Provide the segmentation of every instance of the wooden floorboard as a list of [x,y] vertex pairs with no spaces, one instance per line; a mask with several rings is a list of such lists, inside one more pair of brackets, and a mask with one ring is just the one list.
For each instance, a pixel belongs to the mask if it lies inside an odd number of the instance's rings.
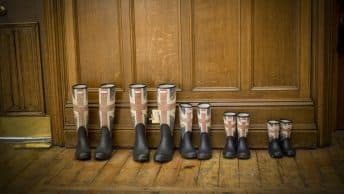
[[229,159],[223,159],[222,150],[213,150],[213,157],[209,160],[200,161],[196,159],[192,160],[183,159],[176,149],[173,160],[169,163],[161,164],[154,162],[153,157],[156,150],[150,150],[150,161],[142,164],[132,160],[132,150],[126,149],[114,150],[111,160],[105,161],[75,161],[74,156],[74,149],[68,149],[56,147],[48,149],[16,149],[7,144],[0,144],[0,183],[1,193],[47,193],[51,194],[60,193],[78,193],[82,194],[105,193],[149,193],[153,194],[168,193],[241,193],[249,194],[266,193],[288,194],[293,193],[344,193],[344,135],[333,136],[333,146],[311,150],[298,150],[295,158],[272,159],[266,150],[251,150],[251,159],[247,160]]

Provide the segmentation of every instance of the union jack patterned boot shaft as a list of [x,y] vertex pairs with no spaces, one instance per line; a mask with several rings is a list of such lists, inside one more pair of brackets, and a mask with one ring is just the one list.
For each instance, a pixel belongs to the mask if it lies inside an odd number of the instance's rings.
[[249,113],[239,113],[237,116],[237,126],[238,138],[237,153],[237,157],[240,159],[249,159],[250,157],[250,152],[249,148],[247,144],[247,134],[250,122],[250,117]]
[[193,109],[191,104],[186,103],[182,103],[180,104],[179,105],[179,109],[180,129],[180,147],[179,149],[182,157],[187,159],[191,159],[196,158],[197,154],[195,149],[193,148],[192,143],[192,129],[193,113]]
[[106,160],[110,158],[112,154],[112,128],[114,120],[115,102],[115,86],[114,84],[106,83],[107,84],[102,84],[98,90],[99,90],[99,110],[100,132],[100,141],[95,151],[95,159],[98,160]]
[[223,116],[225,132],[226,134],[226,141],[223,152],[223,157],[228,159],[235,158],[236,156],[236,141],[237,137],[236,122],[236,113],[232,112],[225,112]]
[[173,133],[175,118],[176,96],[176,86],[173,84],[160,84],[157,90],[157,100],[159,112],[160,126],[160,143],[155,154],[154,159],[155,161],[163,163],[172,160],[174,150]]
[[147,109],[147,89],[146,85],[142,84],[131,84],[129,87],[130,109],[131,113],[131,117],[133,124],[134,129],[135,127],[135,142],[133,150],[133,159],[136,161],[140,162],[144,162],[149,160],[149,152],[146,134]]
[[272,158],[279,158],[283,156],[283,154],[279,144],[280,126],[280,125],[279,121],[274,120],[270,120],[267,122],[268,136],[269,142],[268,146],[268,150],[269,154]]
[[88,140],[87,134],[88,120],[88,97],[87,86],[84,84],[77,84],[72,87],[72,92],[73,110],[77,131],[77,142],[75,154],[75,158],[78,160],[89,160],[91,155]]
[[204,103],[202,103],[198,105],[197,110],[197,114],[198,122],[200,129],[200,144],[197,156],[199,160],[203,160],[210,159],[212,156],[212,152],[210,140],[211,120],[211,108],[210,104]]
[[290,141],[292,126],[292,121],[284,119],[283,119],[281,120],[280,121],[280,145],[282,149],[284,155],[290,157],[292,157],[296,155],[296,151],[295,150],[292,146]]

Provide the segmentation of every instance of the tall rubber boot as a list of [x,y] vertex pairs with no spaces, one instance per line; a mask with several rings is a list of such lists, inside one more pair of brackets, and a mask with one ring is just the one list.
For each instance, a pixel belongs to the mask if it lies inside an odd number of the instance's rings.
[[115,86],[114,84],[106,83],[107,84],[102,84],[98,90],[99,90],[99,111],[100,129],[101,127],[100,133],[101,133],[100,137],[100,141],[95,151],[95,159],[98,160],[106,160],[110,158],[112,154],[113,149],[112,148],[112,128],[114,120],[115,100]]
[[225,112],[223,116],[224,123],[226,136],[226,142],[224,146],[223,153],[223,157],[229,159],[235,158],[237,154],[237,147],[236,143],[237,138],[236,123],[236,113],[232,112]]
[[179,148],[181,156],[186,159],[191,159],[196,158],[197,154],[192,144],[192,128],[193,110],[192,105],[187,103],[183,103],[179,104],[179,109],[180,129],[180,148]]
[[161,163],[171,161],[172,159],[174,150],[173,133],[175,118],[176,96],[176,86],[173,84],[160,84],[157,90],[157,99],[159,112],[160,124],[160,143],[156,151],[154,156],[154,160]]
[[240,159],[249,159],[250,157],[250,152],[249,148],[247,144],[247,135],[250,122],[250,117],[249,113],[239,113],[237,116],[237,129],[238,135],[237,154],[237,158]]
[[280,128],[280,145],[282,149],[282,151],[285,156],[292,157],[296,155],[296,151],[295,150],[292,146],[290,141],[292,126],[292,121],[284,119],[280,120],[280,122],[281,127]]
[[149,160],[149,150],[146,135],[147,108],[147,89],[146,85],[142,84],[131,84],[129,87],[130,109],[131,113],[131,117],[135,131],[135,142],[133,150],[133,159],[136,161],[140,162],[144,162]]
[[269,142],[268,146],[268,150],[269,154],[272,158],[280,158],[284,155],[283,154],[279,144],[280,122],[275,120],[270,120],[267,122],[268,136]]
[[88,133],[87,129],[88,125],[88,95],[87,86],[84,84],[77,84],[72,86],[72,92],[73,110],[77,131],[77,143],[75,153],[75,158],[78,160],[89,160],[91,156],[90,151],[88,140]]
[[197,156],[199,160],[203,160],[210,159],[212,156],[212,151],[210,139],[211,121],[211,108],[210,104],[204,103],[202,103],[198,105],[197,110],[198,123],[200,128],[200,144]]

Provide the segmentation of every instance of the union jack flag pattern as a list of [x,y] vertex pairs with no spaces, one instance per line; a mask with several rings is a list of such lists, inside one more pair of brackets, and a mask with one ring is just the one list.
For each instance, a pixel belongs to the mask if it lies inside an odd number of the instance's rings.
[[226,136],[235,136],[236,134],[236,113],[232,112],[225,112],[223,117],[224,121],[225,130],[226,134]]
[[292,121],[284,119],[283,119],[281,120],[280,121],[280,133],[281,139],[290,138],[291,134],[292,126]]
[[280,124],[279,121],[274,120],[270,120],[267,122],[268,136],[268,137],[270,141],[274,139],[278,139],[279,137],[280,128]]
[[106,128],[111,131],[113,124],[114,119],[115,103],[115,85],[113,84],[102,84],[99,89],[99,112],[100,128],[104,127],[108,127]]
[[130,90],[129,88],[130,107],[132,108],[130,108],[132,120],[134,127],[138,124],[141,123],[145,125],[146,125],[147,119],[147,89],[146,85],[142,84],[133,84],[129,86]]
[[158,86],[157,95],[157,100],[159,113],[160,125],[165,124],[169,126],[171,130],[171,134],[173,134],[174,125],[175,119],[176,97],[176,86],[173,84],[162,84]]
[[191,104],[184,103],[180,103],[182,104],[179,104],[179,113],[180,127],[181,137],[183,137],[186,131],[187,132],[192,132],[192,127],[193,113],[193,109]]
[[85,127],[87,130],[88,124],[88,95],[87,86],[84,84],[77,84],[72,87],[72,94],[73,110],[76,126],[77,126],[76,129],[79,129],[79,127]]
[[204,103],[202,103],[198,105],[197,113],[198,123],[200,128],[200,132],[202,133],[204,132],[208,133],[210,131],[211,125],[211,109],[210,104]]
[[248,130],[250,122],[250,117],[249,113],[239,113],[237,116],[237,130],[239,139],[241,137],[247,137]]

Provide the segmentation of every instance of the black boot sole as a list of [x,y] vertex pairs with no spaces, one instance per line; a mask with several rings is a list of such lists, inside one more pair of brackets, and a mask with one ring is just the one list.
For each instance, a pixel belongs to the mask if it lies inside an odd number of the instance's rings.
[[133,155],[133,157],[134,161],[138,162],[142,162],[140,163],[144,162],[148,162],[149,160],[149,154],[139,154],[137,155]]
[[236,158],[237,154],[233,153],[223,153],[223,158],[228,159],[232,159]]
[[242,154],[238,153],[237,156],[238,159],[245,160],[250,159],[250,155],[244,154]]
[[184,153],[180,152],[181,156],[185,159],[195,159],[197,157],[197,153],[195,152]]
[[172,155],[158,154],[156,154],[154,157],[154,161],[160,163],[166,163],[171,161],[173,157],[173,153]]
[[110,152],[110,154],[104,153],[98,152],[100,153],[95,153],[95,160],[101,161],[110,159],[112,155]]
[[198,153],[197,156],[198,159],[201,160],[207,160],[212,158],[212,154],[210,153]]
[[85,161],[86,160],[90,160],[91,158],[91,154],[89,153],[78,153],[80,154],[75,154],[75,159],[78,160]]

